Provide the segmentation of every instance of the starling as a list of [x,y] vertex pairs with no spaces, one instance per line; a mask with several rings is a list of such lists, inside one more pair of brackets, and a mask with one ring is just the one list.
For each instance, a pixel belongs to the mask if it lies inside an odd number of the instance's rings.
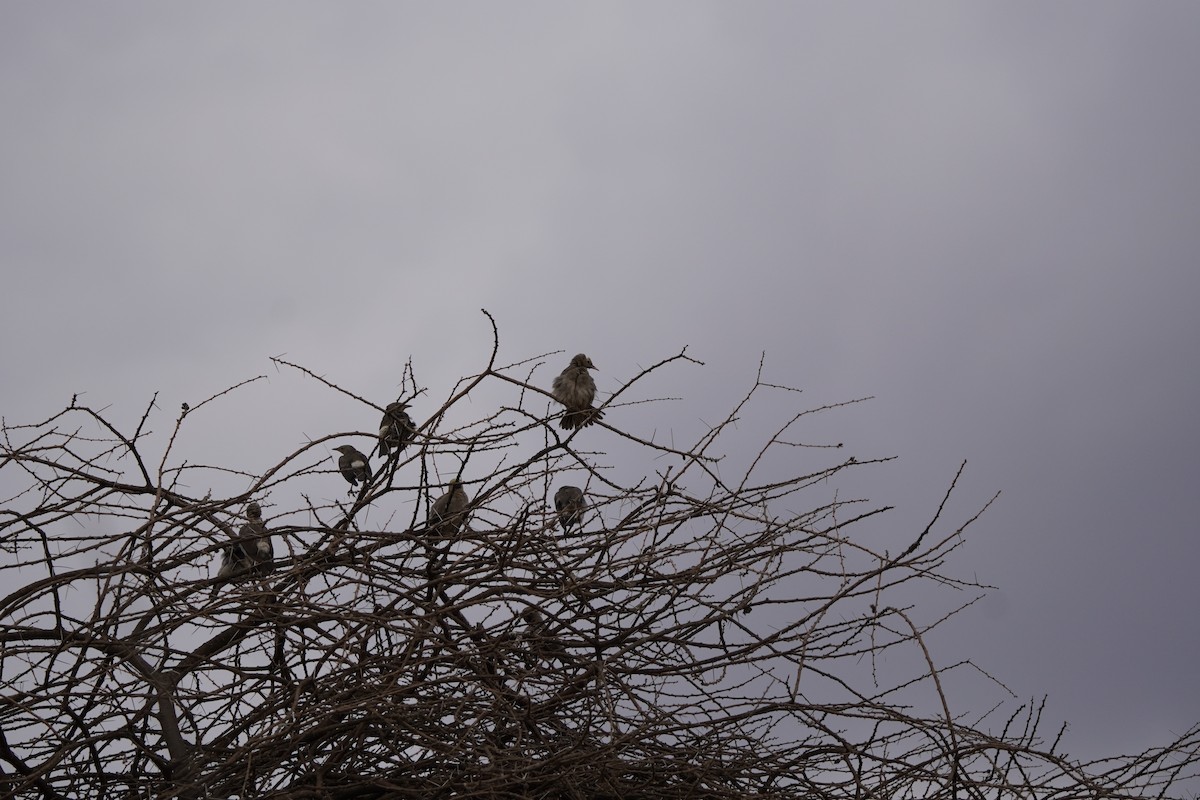
[[398,457],[415,438],[416,430],[412,419],[406,411],[408,404],[403,402],[394,402],[387,405],[379,430],[379,451],[381,456],[386,459],[390,457],[393,447]]
[[257,570],[262,573],[269,572],[274,569],[273,547],[268,530],[262,520],[261,508],[257,502],[251,502],[248,506],[246,512],[247,522],[241,528],[239,534],[241,539],[245,542],[254,542],[249,555],[256,563]]
[[582,353],[573,357],[569,365],[553,382],[552,391],[553,397],[567,408],[560,422],[562,429],[570,430],[584,427],[602,418],[602,412],[592,406],[596,392],[596,384],[587,370],[596,368],[590,359]]
[[564,533],[568,532],[571,527],[581,524],[584,512],[588,506],[582,490],[576,486],[564,485],[557,490],[554,497],[554,502],[560,524]]
[[560,639],[551,632],[549,623],[537,608],[531,606],[526,608],[520,613],[520,617],[527,627],[525,636],[533,651],[538,655],[548,655],[562,660],[566,656],[567,652]]
[[428,528],[431,533],[439,537],[447,537],[457,534],[465,521],[465,511],[469,503],[469,498],[460,481],[456,479],[451,481],[449,490],[434,502],[429,511],[428,518]]
[[351,445],[342,445],[334,449],[342,454],[338,460],[338,467],[346,481],[350,483],[352,487],[356,487],[359,481],[368,482],[372,474],[369,464],[368,458]]
[[217,577],[221,579],[226,579],[246,571],[250,565],[250,560],[244,548],[244,543],[236,539],[233,543],[223,549],[221,563]]
[[247,522],[240,527],[237,538],[223,550],[221,566],[218,573],[218,578],[230,578],[252,570],[264,574],[273,570],[273,548],[268,530],[262,521],[261,507],[255,502],[251,502],[246,509]]

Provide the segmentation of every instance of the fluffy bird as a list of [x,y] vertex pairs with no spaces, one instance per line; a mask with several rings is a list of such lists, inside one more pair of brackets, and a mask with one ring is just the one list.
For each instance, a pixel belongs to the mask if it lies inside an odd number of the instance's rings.
[[436,536],[443,537],[453,536],[460,531],[465,521],[465,511],[469,503],[469,497],[458,479],[451,481],[449,490],[435,501],[430,508],[428,515],[428,523],[429,531]]
[[273,549],[268,530],[262,520],[261,506],[251,501],[246,510],[246,522],[241,526],[237,538],[223,550],[221,566],[218,573],[218,578],[230,578],[251,571],[262,573],[270,572],[274,568]]
[[339,469],[344,478],[351,484],[351,493],[360,481],[365,482],[369,481],[372,475],[368,458],[354,447],[350,445],[343,445],[333,449],[341,454],[338,460]]
[[402,402],[392,402],[386,408],[379,430],[379,451],[381,456],[386,459],[390,457],[393,449],[398,457],[415,438],[416,430],[412,419],[406,410],[409,404]]
[[587,503],[583,491],[576,486],[564,485],[557,490],[554,497],[554,504],[557,512],[558,520],[564,533],[568,532],[571,527],[581,524],[584,512],[587,507]]
[[596,393],[596,385],[588,370],[596,368],[588,356],[581,353],[573,357],[567,368],[555,378],[552,388],[552,396],[566,408],[559,425],[564,429],[571,430],[584,427],[602,418],[602,412],[592,406]]

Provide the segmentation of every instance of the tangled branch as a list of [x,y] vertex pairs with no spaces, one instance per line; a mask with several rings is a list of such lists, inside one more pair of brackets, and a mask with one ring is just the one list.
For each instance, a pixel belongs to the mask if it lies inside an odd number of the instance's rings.
[[[647,379],[691,361],[683,352],[647,368],[612,393],[593,426],[561,430],[541,357],[498,368],[498,336],[485,368],[450,391],[444,404],[417,418],[348,497],[328,447],[356,442],[373,455],[373,421],[385,408],[281,358],[275,364],[307,373],[317,391],[337,391],[361,403],[364,434],[337,433],[310,441],[263,471],[178,463],[175,436],[191,421],[237,396],[226,392],[178,415],[166,444],[155,451],[152,403],[131,435],[77,400],[42,423],[3,426],[0,527],[7,595],[0,599],[0,792],[13,797],[497,798],[1126,797],[1157,795],[1196,773],[1200,730],[1193,729],[1165,748],[1102,762],[1077,764],[1041,738],[1041,708],[1021,706],[1006,719],[956,717],[941,677],[975,665],[936,666],[925,637],[946,615],[924,625],[904,600],[916,586],[935,588],[972,603],[978,586],[945,573],[969,523],[946,527],[940,506],[926,528],[896,542],[895,555],[868,546],[856,534],[888,509],[836,495],[842,477],[887,460],[836,456],[836,446],[797,447],[792,437],[812,411],[785,419],[732,481],[716,448],[737,435],[736,419],[765,396],[791,391],[759,380],[727,417],[686,448],[622,426],[621,408],[638,404]],[[459,421],[467,398],[489,390],[507,398],[482,418]],[[876,667],[886,653],[918,669],[888,678]],[[757,479],[767,461],[802,465],[791,474]],[[249,502],[262,505],[265,528],[244,527]],[[274,544],[272,554],[252,549],[265,530]]]

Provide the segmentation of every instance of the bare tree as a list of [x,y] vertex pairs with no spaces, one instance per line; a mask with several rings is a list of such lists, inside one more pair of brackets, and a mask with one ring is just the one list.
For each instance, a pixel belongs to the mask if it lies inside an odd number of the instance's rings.
[[[347,498],[332,448],[361,438],[369,451],[383,408],[279,358],[276,364],[360,401],[363,432],[341,431],[309,441],[263,472],[190,464],[175,455],[176,435],[198,415],[236,400],[226,391],[178,414],[165,445],[152,443],[153,402],[130,432],[76,399],[44,422],[3,425],[0,527],[5,595],[0,601],[0,794],[16,797],[529,798],[1048,798],[1160,796],[1196,774],[1200,729],[1160,749],[1088,764],[1074,762],[1039,731],[1039,706],[967,716],[944,688],[948,672],[982,674],[969,662],[942,669],[927,648],[926,635],[946,614],[930,619],[907,601],[923,586],[954,596],[953,609],[970,604],[978,586],[947,573],[946,561],[977,514],[954,525],[942,521],[945,502],[891,554],[855,535],[887,509],[830,493],[840,480],[885,459],[843,457],[838,447],[800,446],[796,428],[820,408],[782,418],[748,465],[731,478],[719,452],[738,434],[733,423],[764,393],[788,392],[759,379],[726,418],[688,446],[669,445],[621,426],[622,415],[656,408],[638,393],[648,379],[692,360],[683,352],[647,368],[613,392],[587,429],[563,431],[549,390],[550,354],[503,367],[496,364],[498,338],[486,367],[454,388],[444,403],[422,416],[412,383],[413,443]],[[249,502],[264,509],[255,535],[274,539],[274,568],[220,576],[213,565],[237,538]],[[588,511],[565,536],[553,500],[557,486],[584,486]],[[457,423],[467,397],[507,397],[480,419]],[[449,491],[470,498],[451,526],[430,506]],[[771,462],[802,465],[786,477],[756,478]],[[882,657],[918,668],[890,678]]]

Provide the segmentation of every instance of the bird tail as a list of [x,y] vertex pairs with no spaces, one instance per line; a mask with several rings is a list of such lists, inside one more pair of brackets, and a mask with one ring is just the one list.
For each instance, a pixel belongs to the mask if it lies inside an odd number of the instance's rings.
[[569,411],[565,412],[560,422],[560,426],[564,429],[568,430],[572,430],[585,427],[598,421],[603,418],[603,412],[598,409],[590,408],[574,411]]

